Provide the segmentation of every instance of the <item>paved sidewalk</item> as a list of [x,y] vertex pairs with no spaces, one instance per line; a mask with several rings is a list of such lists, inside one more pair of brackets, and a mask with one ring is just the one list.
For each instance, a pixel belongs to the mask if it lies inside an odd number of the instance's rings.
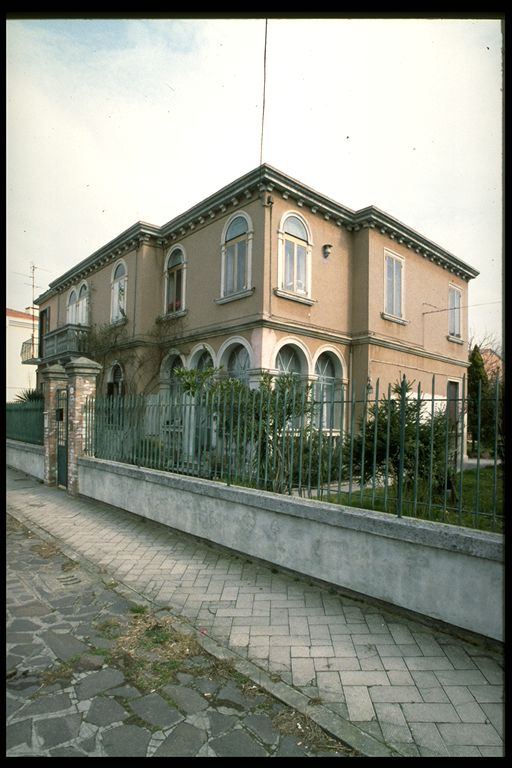
[[503,655],[500,646],[420,622],[362,600],[344,596],[338,590],[309,582],[307,578],[285,573],[113,507],[82,498],[72,498],[63,490],[47,487],[15,470],[7,469],[7,511],[20,521],[52,537],[68,557],[97,566],[116,581],[133,600],[144,599],[188,623],[208,649],[231,656],[237,669],[285,703],[309,715],[324,729],[367,756],[450,756],[503,757]]

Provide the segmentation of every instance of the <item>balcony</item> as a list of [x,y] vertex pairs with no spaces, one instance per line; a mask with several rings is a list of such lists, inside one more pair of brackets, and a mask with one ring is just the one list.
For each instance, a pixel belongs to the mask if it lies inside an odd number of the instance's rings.
[[21,360],[22,364],[38,365],[39,362],[37,346],[38,348],[37,340],[33,334],[30,338],[22,343],[21,354]]
[[68,324],[44,335],[39,360],[45,363],[59,361],[64,362],[74,357],[88,354],[88,326]]

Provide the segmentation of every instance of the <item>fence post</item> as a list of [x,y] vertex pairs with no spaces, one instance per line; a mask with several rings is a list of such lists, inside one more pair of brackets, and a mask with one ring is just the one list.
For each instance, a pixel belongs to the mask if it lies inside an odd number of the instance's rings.
[[44,484],[51,486],[56,485],[57,479],[57,421],[56,417],[57,399],[57,390],[65,388],[67,383],[66,373],[62,365],[56,364],[43,369],[41,373],[44,391]]
[[399,438],[400,442],[399,453],[399,468],[397,482],[397,516],[402,517],[403,497],[403,480],[404,464],[405,442],[406,401],[407,397],[407,383],[405,373],[400,385],[400,417]]
[[94,397],[96,393],[96,379],[103,367],[98,363],[83,357],[71,360],[64,368],[68,378],[68,459],[67,490],[72,495],[77,495],[79,491],[78,474],[78,457],[82,455],[84,451],[85,417],[85,404],[87,397]]

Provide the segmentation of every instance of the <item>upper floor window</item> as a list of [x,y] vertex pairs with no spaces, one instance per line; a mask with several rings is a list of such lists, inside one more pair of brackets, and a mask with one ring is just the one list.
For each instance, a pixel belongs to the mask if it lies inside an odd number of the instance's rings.
[[185,306],[185,277],[184,254],[180,246],[172,250],[169,254],[166,265],[165,280],[165,314],[175,313],[184,310]]
[[448,303],[449,312],[448,313],[448,319],[449,327],[448,331],[450,336],[461,338],[461,291],[454,286],[449,286]]
[[87,284],[83,283],[80,288],[78,294],[78,298],[76,306],[76,324],[88,325],[88,289]]
[[385,260],[385,314],[398,318],[403,318],[403,285],[404,263],[403,259],[390,253],[386,253]]
[[246,215],[239,215],[235,216],[228,225],[223,237],[222,248],[222,298],[248,290],[250,286],[252,231],[250,221]]
[[88,322],[88,289],[86,283],[82,283],[78,291],[74,288],[69,295],[66,310],[66,320],[68,324],[79,324],[86,325]]
[[120,261],[115,267],[113,272],[111,290],[111,321],[115,322],[120,320],[126,316],[126,300],[127,278],[127,270],[124,262]]
[[283,252],[281,262],[281,289],[305,297],[309,296],[310,290],[309,270],[310,250],[308,239],[308,234],[305,224],[297,215],[289,215],[285,220],[283,225],[282,240]]
[[76,290],[74,288],[69,295],[67,304],[66,313],[67,324],[76,324],[77,320],[77,303],[78,299]]

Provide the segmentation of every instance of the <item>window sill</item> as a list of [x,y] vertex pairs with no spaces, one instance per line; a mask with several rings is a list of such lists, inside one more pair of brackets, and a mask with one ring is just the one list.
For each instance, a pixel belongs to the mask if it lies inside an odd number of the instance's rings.
[[121,319],[111,320],[110,325],[115,327],[122,326],[128,323],[128,318],[124,315]]
[[464,344],[464,340],[459,336],[454,336],[449,334],[446,338],[450,342],[462,345]]
[[181,310],[161,315],[157,318],[157,322],[163,322],[180,318],[186,315],[188,311],[186,308]]
[[223,304],[240,299],[253,295],[255,288],[246,289],[229,294],[213,300],[215,304]]
[[312,299],[302,295],[286,291],[275,287],[273,291],[276,296],[289,300],[290,300],[310,306],[315,305],[316,301]]
[[384,312],[381,312],[381,317],[385,320],[396,323],[402,325],[408,325],[410,321],[406,320],[403,318],[393,315],[388,314]]

